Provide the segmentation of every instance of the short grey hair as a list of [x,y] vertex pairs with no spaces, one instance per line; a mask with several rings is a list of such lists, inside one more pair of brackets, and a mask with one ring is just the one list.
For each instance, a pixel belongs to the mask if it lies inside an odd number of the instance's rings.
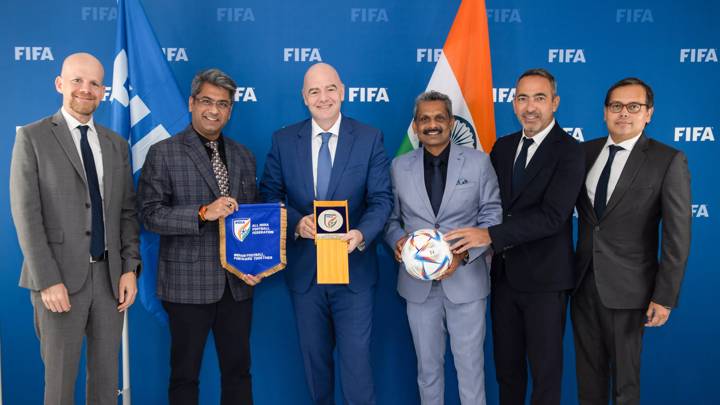
[[413,120],[417,120],[417,112],[420,104],[424,102],[438,101],[442,101],[444,104],[449,117],[452,118],[453,117],[452,108],[452,102],[449,97],[445,94],[434,90],[430,90],[422,93],[416,97],[413,112]]
[[237,86],[236,82],[228,75],[222,71],[216,68],[211,68],[198,72],[193,79],[191,85],[191,98],[196,96],[200,93],[203,84],[207,83],[227,90],[232,103]]
[[552,96],[554,97],[558,94],[557,89],[557,82],[554,76],[550,72],[545,69],[541,68],[533,68],[526,71],[520,75],[517,81],[516,86],[517,88],[517,84],[522,79],[529,76],[539,76],[547,79],[550,83],[552,91]]

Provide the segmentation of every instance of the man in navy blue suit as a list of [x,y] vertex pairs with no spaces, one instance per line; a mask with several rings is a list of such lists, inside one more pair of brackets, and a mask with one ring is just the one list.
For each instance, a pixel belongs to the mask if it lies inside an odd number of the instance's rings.
[[[296,316],[299,339],[305,367],[306,378],[312,399],[317,404],[334,404],[334,371],[333,350],[337,346],[344,400],[348,404],[375,404],[375,398],[370,360],[370,341],[372,322],[374,288],[377,278],[377,260],[374,241],[382,232],[393,205],[388,160],[383,145],[383,135],[380,131],[341,114],[340,110],[344,95],[344,87],[335,69],[328,64],[318,63],[309,68],[304,77],[302,96],[312,118],[278,130],[273,136],[260,186],[261,195],[267,201],[282,201],[287,205],[288,229],[295,233],[287,241],[288,266],[285,272]],[[343,238],[348,244],[350,281],[349,285],[318,285],[316,277],[315,223],[313,213],[313,200],[348,200],[350,230]]]

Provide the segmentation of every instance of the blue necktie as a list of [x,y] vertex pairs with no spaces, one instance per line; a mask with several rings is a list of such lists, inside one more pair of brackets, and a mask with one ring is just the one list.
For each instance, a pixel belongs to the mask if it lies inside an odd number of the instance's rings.
[[523,144],[520,152],[514,164],[512,179],[512,192],[513,196],[517,194],[522,187],[525,180],[527,155],[529,147],[534,143],[534,139],[523,137]]
[[322,143],[318,153],[317,163],[316,184],[316,200],[324,200],[328,197],[327,194],[332,168],[332,162],[329,149],[329,140],[332,134],[328,132],[324,132],[319,135],[322,137]]
[[444,192],[444,187],[442,175],[441,164],[442,162],[440,158],[436,157],[431,160],[431,164],[433,168],[433,174],[431,180],[431,205],[434,212],[436,216],[437,216],[442,200]]
[[594,198],[594,209],[598,220],[602,217],[607,205],[607,196],[608,186],[611,168],[615,155],[620,150],[625,149],[616,145],[609,145],[609,156],[598,181]]
[[80,146],[88,187],[91,203],[91,232],[90,255],[93,257],[99,257],[103,255],[105,250],[104,233],[105,235],[103,216],[103,204],[99,186],[98,177],[93,154],[89,144],[87,136],[88,125],[81,125],[77,127],[81,132]]

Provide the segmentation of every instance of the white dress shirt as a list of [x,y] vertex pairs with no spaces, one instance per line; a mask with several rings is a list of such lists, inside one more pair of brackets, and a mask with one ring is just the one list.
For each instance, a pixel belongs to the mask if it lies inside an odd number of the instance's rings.
[[62,106],[61,111],[67,124],[77,151],[81,161],[84,165],[80,143],[81,135],[80,131],[77,127],[81,125],[87,125],[89,128],[87,134],[88,142],[92,152],[97,173],[101,197],[104,198],[103,181],[104,170],[103,166],[102,153],[96,129],[92,116],[88,122],[84,124],[80,122],[71,115]]
[[315,193],[317,193],[317,176],[318,154],[322,144],[322,138],[320,134],[323,133],[328,132],[332,134],[328,142],[328,146],[332,163],[334,163],[334,159],[338,141],[340,124],[342,117],[341,113],[335,123],[326,131],[321,128],[313,118],[312,123],[311,141],[312,151],[313,182]]
[[606,204],[610,199],[630,154],[641,134],[620,143],[615,144],[610,136],[608,136],[605,144],[589,172],[588,172],[585,184],[590,202],[594,205],[594,201],[597,185],[603,169],[607,162],[609,155],[609,145],[616,145],[624,148],[616,152],[610,171],[607,193]]
[[553,119],[548,126],[538,133],[532,137],[526,137],[523,129],[523,134],[517,147],[514,162],[517,158],[521,151],[524,139],[531,139],[534,141],[528,148],[527,154],[527,158],[525,164],[526,168],[533,156],[543,141],[549,133],[555,124],[555,120]]

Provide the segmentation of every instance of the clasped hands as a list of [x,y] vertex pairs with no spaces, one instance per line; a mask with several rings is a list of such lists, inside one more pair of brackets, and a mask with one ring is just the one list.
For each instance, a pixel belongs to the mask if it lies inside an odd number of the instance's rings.
[[[296,227],[295,233],[301,237],[308,239],[315,239],[316,231],[314,214],[310,214],[301,218]],[[352,229],[339,239],[348,242],[348,254],[352,252],[363,242],[364,238],[363,234],[358,229]]]

